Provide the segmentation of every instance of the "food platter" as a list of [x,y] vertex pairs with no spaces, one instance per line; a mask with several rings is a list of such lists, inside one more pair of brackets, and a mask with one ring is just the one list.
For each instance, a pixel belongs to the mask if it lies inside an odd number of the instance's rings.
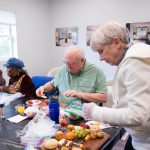
[[[83,142],[79,142],[78,144],[78,142],[73,144],[73,146],[71,150],[83,150],[79,148],[79,146],[80,144],[87,148],[88,149],[93,150],[97,150],[101,148],[110,138],[110,135],[106,133],[105,133],[103,138],[101,139],[98,138],[87,141],[81,140],[79,140]],[[42,143],[40,149],[41,150],[47,150],[49,149],[45,148],[44,143]]]
[[41,102],[42,101],[36,99],[34,100],[30,100],[26,101],[26,104],[29,106],[39,105]]
[[85,149],[96,150],[100,149],[109,139],[110,137],[111,136],[104,132],[99,128],[97,128],[98,122],[96,125],[96,122],[92,122],[92,124],[94,123],[93,127],[95,126],[96,128],[92,128],[85,124],[86,123],[81,123],[80,126],[75,126],[71,124],[68,125],[66,131],[64,131],[64,132],[60,130],[56,131],[55,138],[49,139],[45,139],[40,148],[42,150],[46,150],[54,148],[55,149],[61,149],[70,150],[68,149],[75,150],[81,150]]

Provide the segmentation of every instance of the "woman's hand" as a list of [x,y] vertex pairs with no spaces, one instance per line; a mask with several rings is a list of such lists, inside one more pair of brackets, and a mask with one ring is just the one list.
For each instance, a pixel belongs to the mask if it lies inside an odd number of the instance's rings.
[[93,108],[97,105],[94,103],[84,103],[83,106],[82,110],[83,108],[83,116],[85,120],[91,120],[92,118],[92,114]]

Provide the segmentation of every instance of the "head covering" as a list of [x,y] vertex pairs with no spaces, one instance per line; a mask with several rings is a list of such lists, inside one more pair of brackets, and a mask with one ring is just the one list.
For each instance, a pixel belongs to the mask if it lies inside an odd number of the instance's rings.
[[21,68],[25,67],[23,61],[20,60],[16,58],[13,57],[8,59],[6,64],[5,64],[2,66],[8,67],[12,67]]

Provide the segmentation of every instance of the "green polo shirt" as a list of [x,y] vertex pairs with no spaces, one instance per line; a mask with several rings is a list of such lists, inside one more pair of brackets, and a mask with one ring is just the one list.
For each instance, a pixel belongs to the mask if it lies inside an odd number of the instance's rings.
[[[59,97],[60,101],[67,104],[68,105],[73,102],[73,101],[78,98],[72,97],[68,97],[64,96],[65,91],[68,90],[75,90],[90,93],[105,93],[107,92],[106,79],[104,74],[102,70],[93,64],[90,64],[90,63],[86,61],[82,70],[77,74],[70,74],[72,73],[68,72],[66,66],[64,66],[59,72],[51,83],[56,87],[59,89]],[[80,100],[83,102],[84,102],[84,100]]]

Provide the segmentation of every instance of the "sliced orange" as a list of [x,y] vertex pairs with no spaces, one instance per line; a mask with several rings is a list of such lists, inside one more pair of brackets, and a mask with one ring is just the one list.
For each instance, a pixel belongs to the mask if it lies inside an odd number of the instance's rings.
[[73,140],[75,138],[75,134],[72,132],[67,132],[65,135],[66,139],[69,140]]

